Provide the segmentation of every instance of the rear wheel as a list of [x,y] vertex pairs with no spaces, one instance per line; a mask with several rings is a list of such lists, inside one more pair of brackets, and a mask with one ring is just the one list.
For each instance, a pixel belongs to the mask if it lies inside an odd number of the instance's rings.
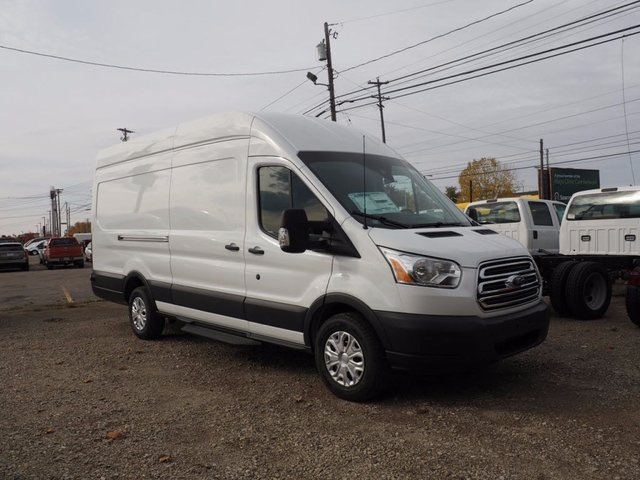
[[611,280],[606,269],[595,262],[581,262],[574,266],[569,273],[567,280],[566,291],[567,304],[573,316],[579,319],[588,320],[601,318],[608,308],[611,298]]
[[165,321],[163,317],[158,314],[147,290],[145,287],[138,287],[132,293],[129,299],[129,317],[131,327],[135,335],[142,339],[156,339],[160,337],[164,328]]
[[570,314],[570,310],[567,304],[566,295],[566,284],[568,275],[572,269],[577,263],[572,261],[568,261],[560,264],[554,269],[549,282],[549,291],[551,304],[558,315],[563,316],[567,316]]
[[366,323],[362,317],[354,313],[340,313],[329,318],[320,328],[316,337],[315,346],[315,360],[316,366],[325,384],[338,397],[352,401],[364,401],[372,399],[378,395],[387,387],[389,380],[389,368],[382,348],[372,328]]
[[638,326],[640,326],[640,287],[633,285],[628,285],[626,291],[625,300],[626,310],[628,315],[632,322]]

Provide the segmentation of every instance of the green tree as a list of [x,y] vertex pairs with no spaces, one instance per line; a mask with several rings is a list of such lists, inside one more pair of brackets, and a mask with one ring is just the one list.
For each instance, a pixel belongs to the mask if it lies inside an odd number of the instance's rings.
[[461,192],[454,186],[449,186],[445,187],[445,193],[447,197],[451,199],[454,203],[458,203],[458,198]]
[[469,162],[466,168],[460,173],[459,177],[460,191],[458,197],[459,202],[473,201],[494,198],[510,196],[514,196],[517,189],[517,180],[513,172],[506,169],[501,165],[499,161],[491,157],[483,157],[483,158]]

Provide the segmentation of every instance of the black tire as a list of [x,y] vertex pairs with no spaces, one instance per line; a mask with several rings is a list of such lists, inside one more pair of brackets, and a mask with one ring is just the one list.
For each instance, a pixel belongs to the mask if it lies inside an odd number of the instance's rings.
[[162,334],[165,323],[165,319],[159,315],[152,300],[150,295],[145,287],[138,287],[132,293],[129,299],[129,315],[130,325],[135,335],[140,338],[147,340],[158,339]]
[[30,266],[28,262],[26,263],[22,266],[22,270],[25,271],[29,271],[29,268]]
[[[315,339],[315,363],[322,379],[331,392],[343,399],[357,402],[370,400],[382,393],[387,388],[390,377],[390,371],[381,345],[374,331],[362,317],[354,313],[340,313],[329,318],[320,328]],[[350,351],[344,351],[340,354],[342,348]],[[345,357],[340,360],[339,356]]]
[[53,269],[53,265],[49,262],[46,260],[45,259],[44,264],[46,267],[46,268],[50,270]]
[[629,317],[632,322],[636,325],[640,327],[640,287],[632,285],[628,285],[626,290],[625,301],[626,310]]
[[567,304],[566,297],[566,284],[569,273],[578,262],[567,261],[562,263],[561,263],[554,269],[549,282],[549,292],[551,304],[558,315],[564,317],[569,316],[571,312]]
[[566,297],[567,304],[571,313],[575,318],[583,320],[589,320],[601,318],[608,309],[611,299],[612,290],[610,277],[607,270],[596,262],[581,262],[574,266],[568,275],[566,289]]
[[85,266],[84,260],[79,262],[75,265],[79,268],[84,268]]

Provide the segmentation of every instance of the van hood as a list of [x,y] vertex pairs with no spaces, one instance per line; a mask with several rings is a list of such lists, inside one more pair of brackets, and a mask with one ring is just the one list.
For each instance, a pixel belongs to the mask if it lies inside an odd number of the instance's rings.
[[378,246],[410,253],[452,260],[464,267],[477,268],[481,262],[517,256],[529,256],[529,252],[517,241],[488,229],[480,227],[462,227],[454,228],[446,227],[444,228],[412,229],[396,229],[370,228],[369,235],[373,242]]

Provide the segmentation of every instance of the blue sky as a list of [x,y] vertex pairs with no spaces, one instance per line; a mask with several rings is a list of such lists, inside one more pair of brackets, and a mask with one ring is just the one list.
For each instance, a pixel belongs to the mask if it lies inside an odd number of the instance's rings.
[[[48,191],[52,187],[64,189],[60,200],[71,205],[72,223],[90,217],[91,183],[97,152],[119,141],[118,127],[128,127],[139,135],[212,113],[235,110],[318,114],[328,98],[326,89],[305,79],[307,69],[326,82],[325,63],[317,61],[315,46],[324,37],[323,22],[328,21],[337,36],[332,42],[336,94],[347,100],[374,92],[348,94],[363,89],[371,79],[390,80],[395,90],[403,85],[399,77],[438,66],[439,70],[408,78],[405,86],[495,64],[640,24],[640,7],[631,4],[623,15],[612,15],[539,41],[444,70],[448,63],[631,2],[575,0],[472,0],[324,1],[216,2],[189,0],[178,2],[150,0],[95,2],[79,1],[0,0],[0,115],[0,235],[34,230],[49,210]],[[446,87],[434,82],[439,88],[402,97],[407,91],[390,93],[384,109],[388,143],[442,188],[457,184],[457,174],[470,160],[494,156],[514,172],[523,190],[535,189],[539,142],[543,138],[553,166],[600,169],[602,186],[627,185],[640,179],[640,159],[635,144],[640,134],[640,34]],[[380,136],[379,112],[375,104],[344,111],[367,102],[339,106],[338,122]],[[12,49],[112,65],[170,71],[228,74],[299,70],[279,75],[225,76],[168,75],[86,65],[22,52]]]

